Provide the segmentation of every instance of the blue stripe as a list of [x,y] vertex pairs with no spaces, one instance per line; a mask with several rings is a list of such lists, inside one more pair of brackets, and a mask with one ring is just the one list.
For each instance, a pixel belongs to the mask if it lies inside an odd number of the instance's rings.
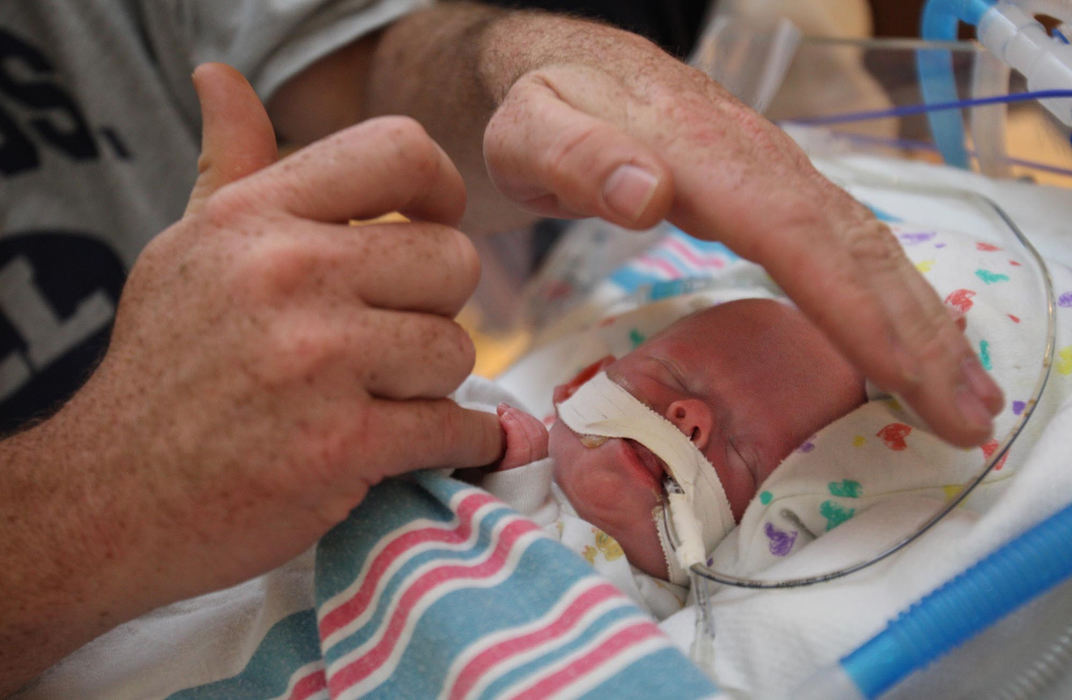
[[[530,545],[520,559],[513,573],[507,580],[488,588],[470,587],[454,591],[442,597],[427,609],[413,629],[413,633],[390,678],[369,697],[433,697],[441,691],[450,667],[464,650],[489,635],[518,628],[542,619],[580,578],[592,577],[591,568],[556,541],[541,538]],[[639,614],[629,601],[623,597],[618,605]],[[542,664],[528,666],[527,673],[538,673],[544,668]]]
[[[345,590],[360,573],[367,558],[385,534],[411,525],[414,520],[425,518],[446,526],[457,517],[448,507],[449,497],[441,500],[414,486],[412,482],[401,479],[391,479],[372,488],[362,503],[341,523],[323,537],[318,547],[316,561],[316,589],[318,605]],[[444,479],[463,488],[463,484]]]
[[609,280],[627,293],[631,293],[643,286],[663,280],[661,276],[655,275],[646,271],[642,271],[630,265],[627,265],[620,268],[610,275]]
[[594,700],[613,698],[617,700],[658,698],[671,696],[678,700],[697,698],[711,698],[719,693],[718,688],[676,649],[665,648],[646,655],[635,661],[628,667],[582,696]]
[[[504,504],[481,519],[475,541],[468,547],[456,550],[451,550],[432,544],[429,549],[407,559],[387,580],[373,603],[373,612],[360,627],[325,650],[325,659],[330,664],[373,638],[390,620],[390,614],[412,582],[407,580],[413,572],[427,563],[442,565],[474,562],[488,553],[494,546],[491,540],[496,523],[515,514]],[[332,563],[339,560],[325,557],[324,566],[330,569]],[[376,532],[365,532],[370,539],[376,539]],[[318,555],[318,578],[321,563]],[[434,591],[427,594],[435,596]]]
[[889,223],[898,223],[903,222],[903,219],[886,211],[882,210],[875,206],[865,203],[865,204],[877,218],[881,221]]

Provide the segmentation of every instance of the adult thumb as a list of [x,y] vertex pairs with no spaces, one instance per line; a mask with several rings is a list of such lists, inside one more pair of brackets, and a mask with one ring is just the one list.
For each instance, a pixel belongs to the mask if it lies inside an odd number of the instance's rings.
[[273,127],[264,108],[252,87],[237,70],[223,63],[204,63],[193,72],[193,81],[200,103],[202,119],[202,143],[198,166],[198,175],[184,215],[188,215],[198,212],[211,194],[228,183],[238,180],[276,161],[278,154]]

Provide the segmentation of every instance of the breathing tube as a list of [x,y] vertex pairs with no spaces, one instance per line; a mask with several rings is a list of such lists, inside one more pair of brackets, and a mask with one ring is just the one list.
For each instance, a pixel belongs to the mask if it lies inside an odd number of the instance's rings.
[[[1008,0],[928,0],[923,11],[921,34],[924,39],[935,42],[956,41],[959,22],[975,26],[978,40],[994,55],[1026,77],[1029,91],[1072,88],[1072,47],[1059,30],[1052,38],[1043,26],[1033,18],[1033,13],[1047,14],[1065,23],[1072,23],[1072,14],[1067,4],[1058,0],[1028,0],[1014,4]],[[921,90],[926,103],[953,102],[958,99],[949,51],[935,49],[920,51],[916,57]],[[968,169],[969,163],[960,114],[952,112],[931,112],[928,117],[936,145],[947,164]],[[1072,125],[1072,99],[1047,99],[1041,103],[1066,125]]]
[[793,698],[874,699],[907,676],[963,643],[1014,610],[1072,576],[1072,508],[1071,504],[987,556],[915,603],[888,623],[887,627],[833,666],[823,670],[793,694]]

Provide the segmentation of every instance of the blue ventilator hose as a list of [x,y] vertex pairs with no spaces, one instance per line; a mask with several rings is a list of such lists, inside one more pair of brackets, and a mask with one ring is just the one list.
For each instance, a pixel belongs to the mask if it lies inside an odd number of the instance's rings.
[[[921,35],[923,39],[934,41],[956,41],[959,21],[975,26],[986,12],[995,4],[997,0],[928,0],[923,9]],[[917,53],[917,70],[924,102],[931,103],[955,102],[958,98],[953,72],[951,55],[948,50],[922,50]],[[959,113],[936,113],[927,114],[934,140],[946,163],[966,170],[969,166],[969,157],[965,147],[962,119]]]
[[1000,548],[918,601],[889,623],[885,629],[841,660],[838,667],[830,670],[852,682],[855,697],[875,698],[911,673],[950,651],[1017,608],[1072,576],[1072,508],[1071,504]]

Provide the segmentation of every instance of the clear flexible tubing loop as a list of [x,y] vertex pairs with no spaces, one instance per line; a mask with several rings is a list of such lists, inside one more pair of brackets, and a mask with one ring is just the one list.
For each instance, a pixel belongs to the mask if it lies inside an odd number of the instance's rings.
[[1065,0],[1017,0],[1017,5],[1025,12],[1031,15],[1045,15],[1057,19],[1066,24],[1072,24],[1072,6]]
[[868,173],[856,172],[854,167],[846,167],[847,172],[854,172],[853,180],[856,184],[880,187],[895,187],[907,192],[926,193],[933,196],[948,195],[981,204],[998,217],[1035,264],[1044,291],[1046,315],[1046,331],[1039,373],[1029,402],[1019,419],[1002,438],[997,449],[990,453],[981,471],[942,507],[914,531],[875,555],[839,569],[792,579],[760,579],[738,576],[697,563],[690,568],[694,583],[701,583],[703,579],[737,587],[757,589],[791,588],[819,584],[849,575],[886,559],[906,547],[929,530],[968,497],[1007,453],[1033,415],[1048,381],[1052,367],[1056,340],[1056,302],[1052,280],[1045,262],[1030,241],[1003,210],[993,201],[975,192],[926,184],[902,182]]

